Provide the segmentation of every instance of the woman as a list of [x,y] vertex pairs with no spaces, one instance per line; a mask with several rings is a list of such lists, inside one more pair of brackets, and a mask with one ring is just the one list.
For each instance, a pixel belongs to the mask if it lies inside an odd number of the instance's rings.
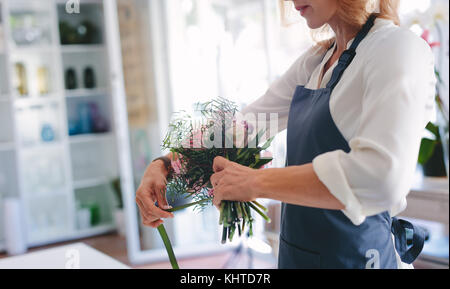
[[[282,77],[275,82],[264,95],[244,109],[243,113],[279,113],[280,130],[287,128],[287,167],[256,170],[244,167],[220,157],[214,160],[214,175],[210,178],[214,188],[214,203],[217,207],[222,200],[249,201],[258,198],[268,198],[283,202],[279,254],[279,268],[407,268],[422,250],[424,236],[421,231],[405,221],[391,218],[406,208],[406,199],[415,169],[422,131],[434,112],[434,87],[435,83],[433,55],[425,42],[408,30],[398,27],[397,0],[380,0],[377,14],[367,10],[368,0],[293,0],[295,7],[306,20],[309,27],[313,29],[328,25],[336,35],[333,39],[316,45],[303,54]],[[160,158],[149,166],[137,194],[137,200],[145,224],[154,227],[162,223],[161,219],[174,216],[154,206],[156,200],[164,210],[168,205],[164,195],[156,193],[162,190],[170,161]],[[414,230],[413,247],[406,247],[406,232]]]

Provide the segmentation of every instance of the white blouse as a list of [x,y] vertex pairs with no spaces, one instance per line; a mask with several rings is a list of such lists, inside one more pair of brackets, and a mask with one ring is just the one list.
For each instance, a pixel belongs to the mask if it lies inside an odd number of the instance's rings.
[[[434,59],[431,49],[425,41],[407,29],[396,26],[391,20],[376,19],[374,26],[356,49],[356,56],[333,91],[330,100],[330,109],[333,120],[349,144],[351,150],[348,154],[341,150],[332,151],[318,156],[313,160],[313,167],[316,174],[329,190],[345,207],[343,213],[356,225],[362,224],[366,217],[387,211],[394,217],[406,208],[406,197],[411,187],[416,166],[421,137],[426,125],[432,118],[435,112],[434,104],[435,88]],[[337,63],[327,70],[319,84],[320,76],[324,66],[331,56],[334,49],[327,50],[314,46],[301,56],[282,77],[275,81],[263,96],[244,108],[243,113],[279,113],[279,131],[286,129],[290,103],[297,85],[302,85],[311,89],[324,88],[328,82]],[[352,40],[347,45],[347,49],[351,44]]]

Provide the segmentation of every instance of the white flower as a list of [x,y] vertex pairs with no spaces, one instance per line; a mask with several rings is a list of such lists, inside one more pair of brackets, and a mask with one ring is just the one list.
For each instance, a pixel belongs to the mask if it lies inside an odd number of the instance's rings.
[[442,1],[437,1],[433,3],[425,13],[429,14],[432,19],[433,19],[433,23],[439,22],[448,23],[449,19],[449,6],[448,1],[444,1],[440,0]]
[[418,10],[415,10],[409,13],[404,16],[401,22],[402,26],[409,28],[415,25],[425,26],[425,23],[429,22],[429,19],[426,19],[425,15]]
[[402,26],[410,28],[418,24],[422,29],[432,29],[437,22],[444,23],[448,23],[449,19],[449,6],[447,1],[436,1],[428,7],[428,9],[422,12],[419,10],[415,10],[405,15],[402,20]]

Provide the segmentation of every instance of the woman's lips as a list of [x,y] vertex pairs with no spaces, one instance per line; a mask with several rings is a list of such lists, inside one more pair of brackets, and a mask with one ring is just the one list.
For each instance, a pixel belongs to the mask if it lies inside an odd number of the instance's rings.
[[305,15],[304,14],[307,8],[309,8],[309,5],[302,5],[304,6],[299,6],[295,7],[297,11],[298,10],[299,11],[301,15]]

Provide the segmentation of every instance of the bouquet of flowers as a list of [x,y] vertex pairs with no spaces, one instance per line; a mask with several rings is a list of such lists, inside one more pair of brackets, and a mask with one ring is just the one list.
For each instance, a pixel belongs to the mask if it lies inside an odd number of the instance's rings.
[[[218,98],[208,102],[196,104],[199,117],[195,118],[191,115],[182,112],[170,123],[168,132],[163,141],[162,147],[169,150],[173,153],[175,161],[172,161],[173,170],[167,184],[167,190],[177,197],[192,198],[194,202],[168,210],[172,212],[192,206],[200,211],[204,208],[212,205],[214,190],[210,180],[213,170],[213,161],[216,156],[222,156],[229,160],[248,167],[258,169],[263,167],[273,159],[261,157],[261,152],[269,147],[273,138],[269,138],[261,147],[259,143],[265,133],[264,129],[253,135],[247,121],[241,121],[236,117],[237,107],[235,103],[222,98]],[[221,201],[219,225],[222,225],[222,242],[231,241],[237,232],[239,236],[248,228],[249,237],[253,235],[252,228],[253,221],[252,210],[262,216],[266,221],[271,222],[265,213],[267,209],[256,201],[249,202],[227,201]],[[163,240],[173,268],[178,267],[171,245],[163,226],[159,225],[158,229]]]

